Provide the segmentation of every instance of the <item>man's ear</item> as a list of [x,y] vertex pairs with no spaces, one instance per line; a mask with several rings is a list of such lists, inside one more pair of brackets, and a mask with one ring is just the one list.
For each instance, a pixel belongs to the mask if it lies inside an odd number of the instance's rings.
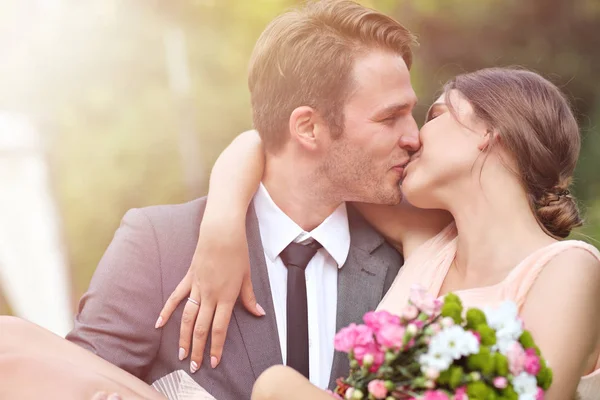
[[292,140],[304,147],[308,149],[316,149],[321,135],[323,134],[323,129],[326,125],[320,115],[312,108],[308,106],[302,106],[293,110],[290,116],[289,123],[289,129]]

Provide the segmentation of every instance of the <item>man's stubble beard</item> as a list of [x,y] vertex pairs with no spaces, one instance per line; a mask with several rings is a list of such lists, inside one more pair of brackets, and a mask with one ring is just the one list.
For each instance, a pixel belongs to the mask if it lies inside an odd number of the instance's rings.
[[332,146],[327,158],[318,170],[330,185],[329,191],[337,200],[346,202],[350,201],[379,204],[392,205],[398,204],[401,200],[400,181],[393,185],[387,182],[389,170],[378,170],[369,156],[360,149],[345,143],[343,137],[336,140]]

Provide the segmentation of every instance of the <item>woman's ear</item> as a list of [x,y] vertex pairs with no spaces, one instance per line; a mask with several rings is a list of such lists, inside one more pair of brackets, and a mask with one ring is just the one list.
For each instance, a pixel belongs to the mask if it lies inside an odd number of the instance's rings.
[[481,139],[479,143],[478,148],[480,151],[486,151],[494,142],[499,141],[500,137],[497,131],[496,131],[492,129],[487,129],[485,134]]

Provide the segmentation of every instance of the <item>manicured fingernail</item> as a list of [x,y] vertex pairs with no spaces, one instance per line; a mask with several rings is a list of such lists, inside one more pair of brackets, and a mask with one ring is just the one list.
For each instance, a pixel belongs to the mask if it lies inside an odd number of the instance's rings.
[[198,366],[196,362],[194,361],[192,361],[190,365],[190,369],[191,373],[195,373],[198,369]]
[[213,369],[217,367],[218,363],[218,361],[217,357],[213,356],[211,358],[211,366]]
[[185,359],[186,355],[185,349],[183,348],[179,348],[179,355],[178,353],[179,360],[181,360]]
[[155,329],[157,329],[161,327],[162,325],[163,320],[162,316],[159,316],[155,324]]
[[263,308],[260,304],[256,303],[256,308],[258,312],[261,316],[265,316],[266,314],[265,310]]

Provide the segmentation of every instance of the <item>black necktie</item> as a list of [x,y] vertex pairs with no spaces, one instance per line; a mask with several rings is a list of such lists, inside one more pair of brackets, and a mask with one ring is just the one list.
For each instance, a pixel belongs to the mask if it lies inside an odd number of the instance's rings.
[[304,245],[292,242],[284,249],[280,255],[281,259],[288,269],[287,288],[287,365],[309,378],[309,353],[307,297],[306,290],[305,269],[311,259],[321,246],[317,241],[310,244]]

